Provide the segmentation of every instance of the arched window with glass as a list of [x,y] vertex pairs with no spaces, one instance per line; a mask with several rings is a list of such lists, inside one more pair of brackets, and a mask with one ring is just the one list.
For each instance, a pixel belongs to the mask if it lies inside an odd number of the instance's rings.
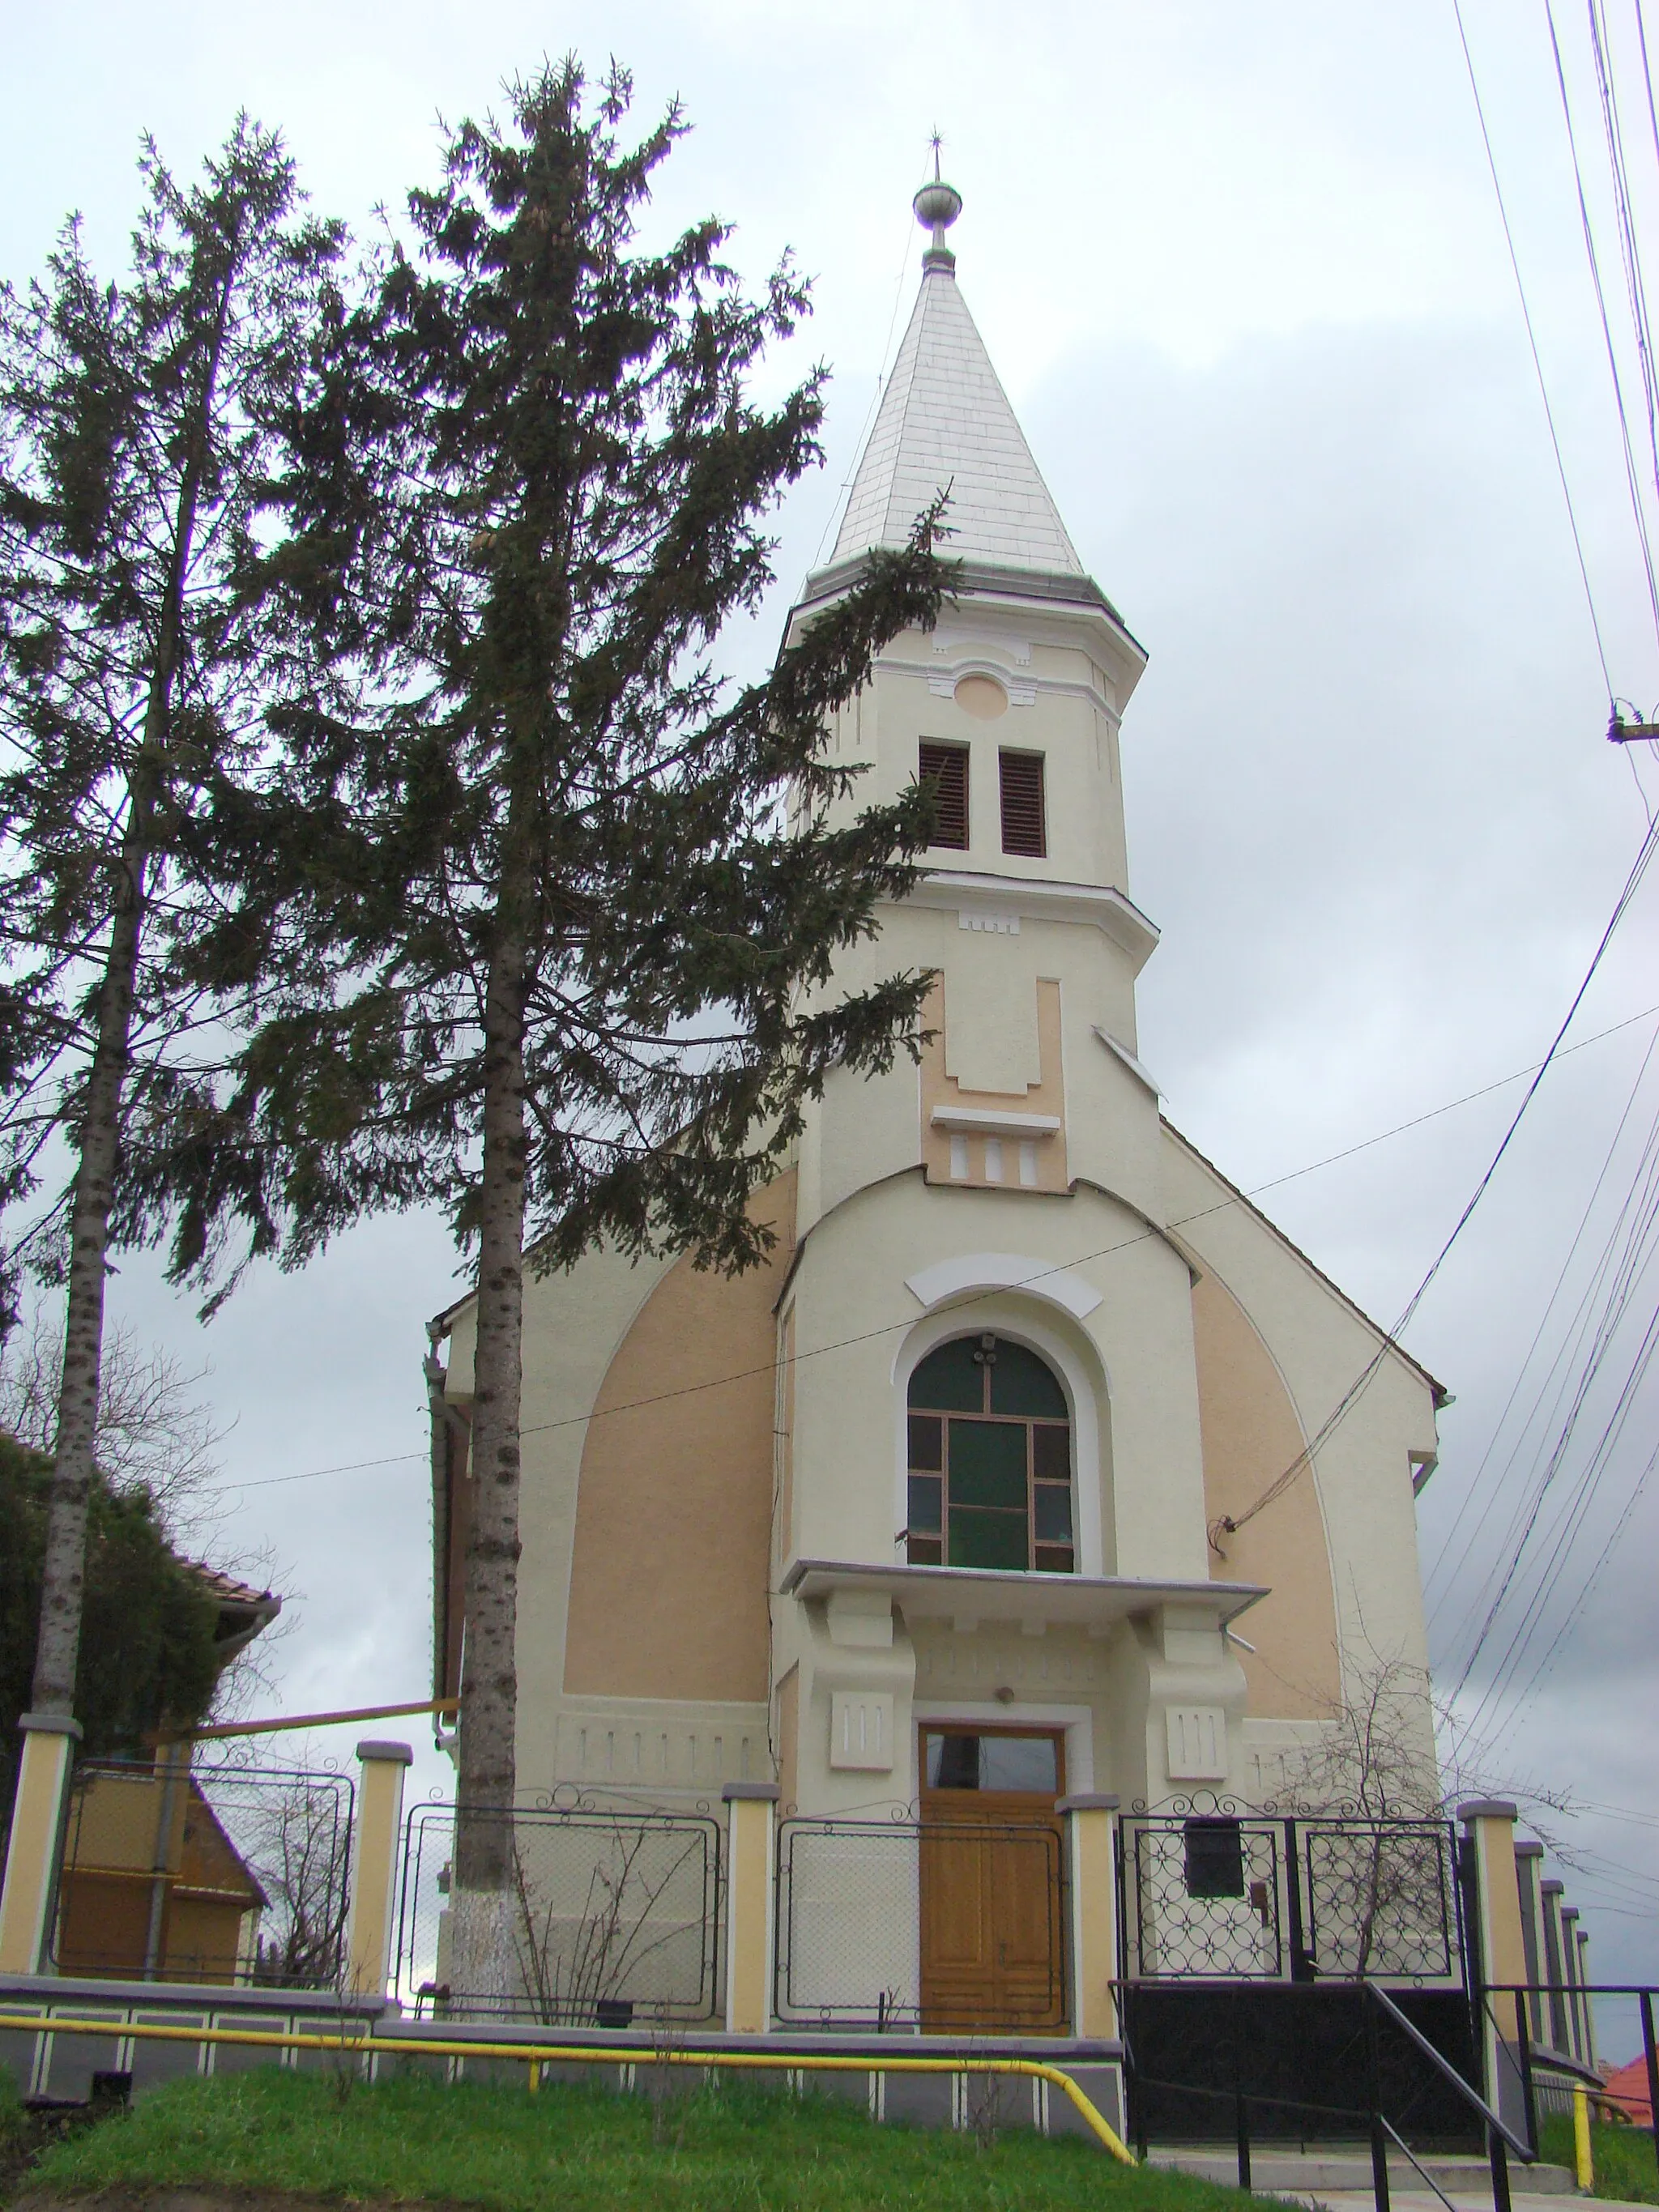
[[911,1564],[1066,1573],[1076,1571],[1071,1414],[1060,1380],[1045,1361],[1024,1346],[990,1333],[950,1340],[928,1354],[913,1371],[908,1388],[908,1559]]

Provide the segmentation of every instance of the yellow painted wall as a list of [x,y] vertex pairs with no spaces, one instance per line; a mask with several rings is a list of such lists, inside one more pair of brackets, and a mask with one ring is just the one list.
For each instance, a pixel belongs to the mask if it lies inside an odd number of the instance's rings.
[[689,1256],[680,1258],[650,1293],[611,1363],[590,1419],[580,1467],[565,1650],[564,1691],[574,1695],[765,1701],[769,1694],[768,1592],[774,1475],[775,1326],[771,1309],[790,1256],[794,1194],[793,1171],[778,1179],[752,1202],[756,1217],[773,1223],[780,1239],[769,1263],[732,1279],[695,1269]]
[[[1332,1715],[1339,1693],[1336,1617],[1326,1538],[1313,1479],[1305,1472],[1265,1514],[1224,1540],[1225,1558],[1211,1555],[1213,1577],[1268,1584],[1272,1594],[1251,1608],[1240,1630],[1257,1649],[1239,1653],[1249,1686],[1250,1712],[1258,1717],[1321,1718]],[[1193,1286],[1194,1347],[1199,1389],[1206,1521],[1245,1510],[1303,1451],[1304,1442],[1293,1406],[1275,1365],[1242,1307],[1214,1273],[1205,1273]]]

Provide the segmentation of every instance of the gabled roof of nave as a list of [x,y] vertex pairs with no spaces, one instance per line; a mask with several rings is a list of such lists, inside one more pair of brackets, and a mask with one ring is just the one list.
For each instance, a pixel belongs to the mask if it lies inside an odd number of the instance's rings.
[[1083,566],[1045,483],[958,287],[943,234],[962,204],[950,186],[938,184],[917,194],[918,218],[933,223],[933,246],[925,257],[921,286],[868,441],[860,460],[832,559],[835,566],[875,546],[902,546],[919,514],[941,489],[950,489],[948,556],[1054,574],[1085,575]]

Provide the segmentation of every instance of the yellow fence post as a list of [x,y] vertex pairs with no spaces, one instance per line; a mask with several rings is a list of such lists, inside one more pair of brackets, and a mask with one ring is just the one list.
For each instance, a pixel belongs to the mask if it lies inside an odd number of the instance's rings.
[[1576,2180],[1577,2188],[1587,2194],[1594,2190],[1594,2169],[1588,2093],[1583,2086],[1576,2084],[1572,2092]]
[[1526,2126],[1520,2045],[1528,2018],[1521,1997],[1506,1991],[1527,1982],[1527,1973],[1514,1836],[1518,1808],[1509,1801],[1481,1800],[1458,1806],[1457,1814],[1473,1847],[1478,1944],[1482,1982],[1497,1991],[1488,1998],[1481,2026],[1486,2096],[1502,2118],[1521,2130]]
[[18,1778],[0,1896],[0,1972],[33,1974],[46,1969],[74,1743],[83,1735],[80,1724],[67,1715],[25,1712],[18,1723],[25,1739]]
[[351,1866],[351,1897],[347,1950],[347,1990],[353,1997],[378,1999],[385,1995],[389,1974],[398,1854],[405,1772],[413,1758],[411,1747],[404,1742],[365,1741],[356,1747],[361,1773]]
[[727,1808],[727,1844],[725,2026],[730,2033],[764,2033],[770,2030],[776,1807],[781,1791],[777,1784],[737,1782],[726,1784],[721,1796]]
[[1118,1972],[1118,1948],[1115,1842],[1119,1796],[1108,1794],[1078,1794],[1060,1799],[1055,1809],[1066,1820],[1071,1899],[1070,1957],[1071,1972],[1070,2014],[1073,2035],[1115,2040],[1120,2029],[1114,1981]]

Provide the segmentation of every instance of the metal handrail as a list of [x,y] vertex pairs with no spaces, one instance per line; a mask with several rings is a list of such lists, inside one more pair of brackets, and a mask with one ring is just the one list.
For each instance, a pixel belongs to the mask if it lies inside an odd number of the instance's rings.
[[1514,2131],[1444,2057],[1378,1984],[1366,1979],[1360,1986],[1379,2004],[1387,2018],[1401,2029],[1431,2064],[1485,2122],[1525,2164],[1536,2162],[1537,2154],[1531,2145]]

